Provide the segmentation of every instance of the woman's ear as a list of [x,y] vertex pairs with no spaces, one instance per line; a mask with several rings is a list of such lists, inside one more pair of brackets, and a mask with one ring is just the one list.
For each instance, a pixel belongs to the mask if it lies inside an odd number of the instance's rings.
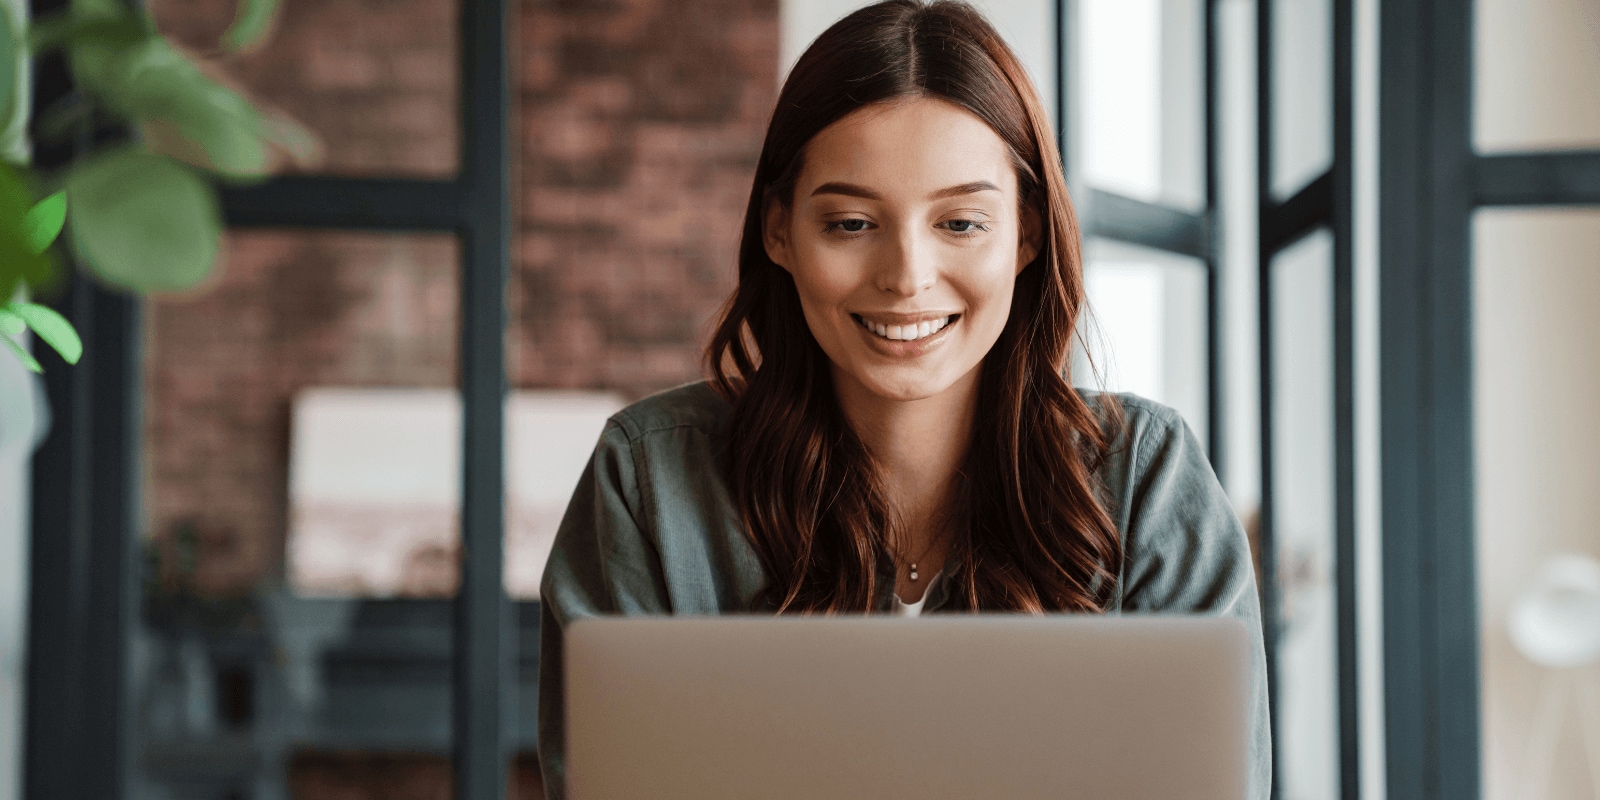
[[790,210],[777,198],[769,200],[764,215],[762,231],[763,245],[770,260],[786,270],[790,269],[791,255],[789,230]]
[[1037,209],[1026,205],[1022,210],[1018,249],[1018,259],[1015,272],[1019,274],[1036,259],[1042,249],[1043,229],[1042,222]]

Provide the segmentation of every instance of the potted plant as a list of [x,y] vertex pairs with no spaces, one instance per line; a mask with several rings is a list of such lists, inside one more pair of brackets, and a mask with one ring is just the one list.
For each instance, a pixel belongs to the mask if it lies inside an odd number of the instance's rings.
[[[8,141],[0,141],[0,299],[0,339],[36,372],[40,365],[12,338],[27,328],[75,364],[83,347],[70,323],[50,309],[22,298],[55,285],[61,260],[51,244],[60,236],[73,261],[107,284],[139,293],[182,290],[198,284],[218,263],[222,222],[217,183],[261,181],[287,163],[311,164],[319,158],[319,145],[308,131],[287,116],[254,103],[225,77],[224,59],[260,46],[272,24],[278,0],[239,0],[234,22],[211,53],[190,52],[161,34],[147,11],[123,0],[73,0],[67,10],[26,25],[20,0],[6,0],[0,19],[0,115]],[[45,171],[27,165],[28,66],[32,57],[62,49],[76,85],[73,93],[45,110],[31,126],[36,137],[86,142],[97,125],[114,122],[135,132],[131,140],[80,148],[70,163]]]

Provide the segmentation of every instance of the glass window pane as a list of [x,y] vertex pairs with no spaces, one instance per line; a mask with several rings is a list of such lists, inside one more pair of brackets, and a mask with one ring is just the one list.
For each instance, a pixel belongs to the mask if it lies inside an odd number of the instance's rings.
[[459,501],[430,483],[440,471],[440,430],[416,416],[411,427],[374,431],[373,421],[415,402],[451,395],[457,372],[459,249],[453,236],[284,231],[229,232],[224,263],[209,283],[187,294],[151,298],[146,305],[145,395],[146,583],[135,690],[140,796],[287,796],[299,748],[449,753],[450,616],[447,603],[363,603],[360,596],[437,595],[453,583]]
[[1190,209],[1203,208],[1205,201],[1203,4],[1194,0],[1082,0],[1078,3],[1080,98],[1080,169],[1091,186],[1141,200]]
[[1198,260],[1102,239],[1091,239],[1086,248],[1085,280],[1090,308],[1080,327],[1088,351],[1075,353],[1074,380],[1080,385],[1136,394],[1176,408],[1203,444],[1208,441],[1207,411],[1208,381],[1206,279],[1204,264]]
[[1272,133],[1271,176],[1272,193],[1280,200],[1287,199],[1331,167],[1333,157],[1332,0],[1271,0],[1273,37],[1271,69]]
[[1483,776],[1485,798],[1582,797],[1594,795],[1600,728],[1600,690],[1594,669],[1600,658],[1600,506],[1600,418],[1594,410],[1600,392],[1600,322],[1600,209],[1483,211],[1476,216],[1474,238],[1474,384],[1477,552]]
[[1221,480],[1252,535],[1252,546],[1257,545],[1261,491],[1259,376],[1258,221],[1255,108],[1256,70],[1254,55],[1255,9],[1252,3],[1230,2],[1216,4],[1219,71],[1218,106],[1220,143],[1216,226],[1221,292],[1218,326],[1223,356],[1217,372],[1224,385],[1222,389],[1225,436]]
[[1335,518],[1334,404],[1332,238],[1324,228],[1284,250],[1273,260],[1271,295],[1273,532],[1280,603],[1276,660],[1278,780],[1285,800],[1319,800],[1339,797],[1338,647]]
[[[212,66],[258,103],[283,111],[315,133],[323,144],[323,163],[303,171],[358,176],[452,177],[458,170],[460,144],[458,23],[460,0],[317,0],[313,2],[282,2],[274,28],[255,52],[219,59]],[[198,52],[216,52],[218,39],[230,24],[238,3],[231,0],[151,0],[149,7],[162,31]]]
[[1475,144],[1480,151],[1516,151],[1600,147],[1600,6],[1592,0],[1477,0],[1476,6],[1475,45]]

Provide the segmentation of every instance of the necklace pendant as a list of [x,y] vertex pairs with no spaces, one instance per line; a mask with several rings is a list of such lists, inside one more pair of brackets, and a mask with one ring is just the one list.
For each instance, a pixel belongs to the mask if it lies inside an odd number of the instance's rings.
[[910,580],[916,582],[919,578],[917,566],[914,562],[910,567],[909,578]]

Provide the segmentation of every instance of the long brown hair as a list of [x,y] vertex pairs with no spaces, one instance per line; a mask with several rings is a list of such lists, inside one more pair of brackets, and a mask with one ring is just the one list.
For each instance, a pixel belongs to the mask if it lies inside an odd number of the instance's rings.
[[1121,415],[1107,397],[1098,416],[1070,385],[1068,355],[1084,296],[1079,233],[1047,115],[1021,64],[983,17],[966,3],[889,0],[855,11],[829,28],[801,56],[784,84],[766,135],[747,209],[739,257],[739,281],[706,352],[714,388],[733,405],[724,466],[730,490],[769,581],[763,600],[781,612],[869,612],[894,577],[887,546],[899,524],[886,501],[875,460],[845,419],[834,393],[830,362],[808,329],[791,275],[771,261],[763,247],[762,224],[768,202],[790,203],[806,145],[818,132],[863,106],[900,98],[929,97],[951,102],[984,120],[1009,147],[1024,206],[1037,211],[1043,240],[1038,257],[1017,276],[1008,322],[982,365],[974,429],[954,504],[954,529],[946,569],[954,606],[974,610],[1103,611],[1114,589],[1124,553],[1116,527],[1098,500],[1094,472],[1108,454]]

